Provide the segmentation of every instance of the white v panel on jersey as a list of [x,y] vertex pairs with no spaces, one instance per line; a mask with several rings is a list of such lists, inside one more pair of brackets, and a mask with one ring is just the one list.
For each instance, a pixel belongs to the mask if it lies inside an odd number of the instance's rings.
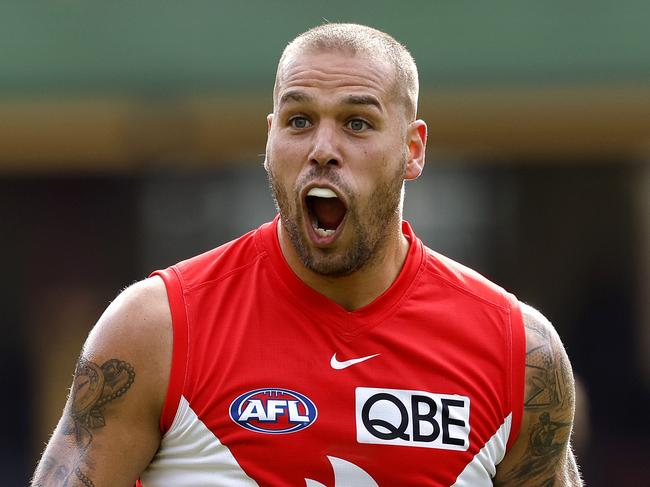
[[334,470],[335,478],[335,487],[353,486],[364,487],[378,487],[377,483],[374,480],[369,474],[359,467],[350,462],[336,457],[328,456]]
[[461,473],[452,487],[473,487],[479,485],[489,485],[496,473],[496,466],[502,461],[506,451],[506,447],[511,429],[512,414],[509,414],[496,432],[474,457]]
[[200,486],[205,487],[255,487],[259,486],[241,468],[228,447],[224,446],[196,415],[185,398],[181,396],[177,412],[171,427],[164,436],[159,450],[148,467],[140,476],[143,487],[161,487],[165,486],[184,487]]
[[[334,470],[335,483],[333,487],[347,487],[351,486],[358,487],[378,487],[378,485],[370,475],[358,466],[348,461],[336,457],[328,456],[328,459]],[[305,479],[306,487],[326,487],[326,485],[311,479]]]

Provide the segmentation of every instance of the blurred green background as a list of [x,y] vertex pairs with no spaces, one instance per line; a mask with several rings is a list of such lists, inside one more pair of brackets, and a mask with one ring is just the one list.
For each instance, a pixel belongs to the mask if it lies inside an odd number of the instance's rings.
[[421,179],[407,186],[405,215],[426,244],[484,273],[541,310],[554,322],[566,344],[581,386],[576,447],[589,486],[646,485],[648,480],[650,377],[650,2],[637,0],[467,2],[463,1],[190,1],[0,1],[0,248],[5,276],[0,285],[2,392],[0,412],[7,419],[0,442],[0,484],[24,485],[62,409],[77,355],[89,329],[119,289],[159,268],[215,246],[274,217],[262,163],[275,66],[283,47],[297,34],[324,21],[359,22],[387,31],[411,49],[420,70],[420,116],[429,123],[428,165]]

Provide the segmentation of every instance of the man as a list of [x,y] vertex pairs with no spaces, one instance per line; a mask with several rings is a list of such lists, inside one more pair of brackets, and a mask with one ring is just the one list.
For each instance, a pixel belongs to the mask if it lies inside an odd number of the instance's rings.
[[425,163],[426,124],[416,118],[418,83],[416,66],[407,50],[388,35],[370,28],[351,24],[326,24],[304,33],[287,46],[279,63],[274,91],[274,111],[269,117],[265,166],[280,215],[274,221],[226,245],[172,267],[128,288],[111,304],[92,331],[81,354],[68,404],[35,474],[34,485],[130,486],[138,479],[145,486],[291,486],[501,485],[572,486],[581,484],[569,443],[574,405],[574,388],[570,365],[559,338],[547,319],[484,278],[424,247],[401,217],[404,181],[418,178]]

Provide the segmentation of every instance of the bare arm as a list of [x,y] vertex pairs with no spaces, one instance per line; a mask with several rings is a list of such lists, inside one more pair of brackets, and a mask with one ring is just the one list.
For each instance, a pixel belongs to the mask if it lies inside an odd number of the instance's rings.
[[133,486],[141,471],[146,467],[157,450],[160,440],[158,423],[165,395],[171,361],[172,338],[170,313],[164,286],[160,278],[152,278],[134,285],[127,289],[108,307],[89,336],[76,367],[72,388],[61,418],[37,467],[32,483],[33,487],[68,486]]
[[526,334],[526,381],[524,401],[524,414],[518,439],[497,469],[494,486],[519,486],[524,485],[550,487],[574,487],[583,485],[570,444],[570,438],[574,415],[575,403],[575,386],[570,363],[560,339],[550,322],[540,313],[529,306],[522,304],[522,310]]

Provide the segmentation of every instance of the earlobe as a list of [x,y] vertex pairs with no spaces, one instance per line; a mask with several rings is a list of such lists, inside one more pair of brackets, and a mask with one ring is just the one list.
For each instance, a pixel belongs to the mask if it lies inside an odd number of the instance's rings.
[[409,180],[413,180],[420,176],[423,170],[425,163],[425,155],[427,136],[427,127],[425,122],[421,120],[416,120],[409,125],[407,134],[408,140],[409,157],[405,175],[405,179]]
[[273,117],[273,113],[271,113],[267,115],[267,132],[270,132],[272,125]]

